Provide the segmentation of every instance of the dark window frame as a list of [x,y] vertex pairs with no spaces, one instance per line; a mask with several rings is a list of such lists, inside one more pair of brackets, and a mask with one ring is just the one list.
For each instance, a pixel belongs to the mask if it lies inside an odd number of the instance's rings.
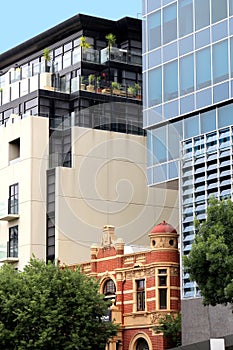
[[136,301],[137,311],[145,311],[145,279],[139,279],[141,280],[136,280]]
[[19,200],[19,185],[20,184],[16,183],[9,186],[9,190],[8,207],[8,213],[11,214],[18,214],[19,203],[18,198]]
[[18,225],[14,226],[9,228],[9,234],[8,251],[8,257],[11,257],[18,258]]

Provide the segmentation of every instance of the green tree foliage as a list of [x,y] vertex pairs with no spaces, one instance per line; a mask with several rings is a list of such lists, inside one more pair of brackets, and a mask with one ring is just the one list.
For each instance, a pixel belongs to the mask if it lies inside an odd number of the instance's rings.
[[36,259],[32,259],[29,265],[26,266],[23,272],[18,272],[8,265],[4,265],[0,270],[0,349],[9,350],[41,349],[66,350],[71,350],[76,349],[81,350],[85,349],[89,350],[104,349],[107,340],[116,334],[117,326],[109,322],[102,321],[101,317],[106,314],[108,306],[103,299],[103,296],[98,293],[98,285],[96,281],[80,273],[80,270],[74,271],[67,268],[61,269],[57,266],[51,263],[47,264]]
[[173,315],[175,314],[167,314],[163,316],[158,320],[158,324],[154,329],[156,333],[163,333],[164,337],[166,338],[167,342],[169,345],[169,347],[177,347],[181,345],[181,314]]
[[200,289],[204,304],[207,305],[225,304],[233,301],[233,204],[231,200],[219,201],[215,198],[211,198],[207,210],[207,220],[201,223],[197,222],[195,223],[196,231],[195,239],[190,252],[188,256],[184,256],[184,265],[186,270],[190,275],[191,280],[196,281]]

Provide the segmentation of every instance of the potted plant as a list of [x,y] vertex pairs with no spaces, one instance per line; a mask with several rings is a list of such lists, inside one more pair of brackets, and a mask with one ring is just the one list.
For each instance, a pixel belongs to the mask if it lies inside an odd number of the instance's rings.
[[87,86],[87,90],[91,92],[94,92],[94,84],[93,84],[95,79],[95,75],[94,74],[90,74],[88,77],[89,86],[88,84]]
[[120,84],[116,82],[112,82],[112,90],[113,94],[120,95],[120,91],[121,85]]
[[81,55],[82,60],[84,58],[85,60],[86,56],[86,49],[92,48],[91,47],[91,45],[87,42],[86,37],[82,36],[80,39]]
[[129,97],[134,97],[136,95],[136,91],[135,87],[131,86],[129,86],[127,90],[128,96]]
[[115,44],[116,40],[116,36],[114,34],[110,33],[105,36],[105,37],[107,41],[108,45],[108,59],[110,59],[112,46]]
[[45,72],[50,72],[50,67],[49,63],[51,60],[50,50],[47,48],[46,47],[43,51],[43,56],[45,63]]
[[137,99],[141,99],[141,88],[140,84],[136,83],[135,84],[135,91],[136,97]]

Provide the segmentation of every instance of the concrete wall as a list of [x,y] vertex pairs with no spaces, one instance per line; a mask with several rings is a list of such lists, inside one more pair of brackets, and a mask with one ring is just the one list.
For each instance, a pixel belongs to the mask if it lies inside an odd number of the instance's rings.
[[[18,237],[19,259],[18,267],[21,269],[28,261],[33,254],[40,258],[45,258],[46,206],[45,200],[46,188],[46,172],[48,161],[47,147],[48,141],[48,119],[39,117],[28,117],[23,119],[15,118],[7,122],[7,125],[0,128],[0,147],[1,151],[0,162],[0,200],[2,210],[1,214],[7,213],[7,203],[9,195],[9,186],[15,183],[19,183],[19,219],[11,221],[0,221],[0,246],[5,246],[9,238],[9,228],[18,225]],[[20,137],[20,156],[9,162],[9,143]]]
[[115,225],[117,236],[123,238],[126,243],[150,245],[148,234],[154,225],[165,220],[178,229],[178,198],[177,191],[151,188],[147,187],[146,168],[146,138],[142,136],[117,133],[107,131],[73,127],[72,132],[72,145],[73,169],[56,168],[56,255],[63,263],[75,263],[81,261],[89,260],[89,248],[92,243],[100,241],[100,228],[107,224]]
[[232,310],[232,306],[226,306],[218,305],[214,307],[210,306],[203,306],[201,297],[196,299],[182,300],[181,306],[182,310],[182,345],[184,346],[189,344],[201,342],[207,340],[211,338],[222,338],[228,335],[233,334]]

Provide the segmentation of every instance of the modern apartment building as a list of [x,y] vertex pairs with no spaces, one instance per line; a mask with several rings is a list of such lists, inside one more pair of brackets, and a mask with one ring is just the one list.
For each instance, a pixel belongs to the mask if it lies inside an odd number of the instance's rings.
[[[233,114],[233,2],[229,0],[143,0],[143,64],[144,88],[144,124],[148,137],[148,181],[151,186],[169,188],[173,188],[180,198],[180,216],[181,250],[182,255],[189,253],[195,234],[193,224],[194,218],[204,220],[209,196],[213,195],[220,199],[232,197],[232,136]],[[198,286],[189,280],[189,275],[182,272],[182,287],[183,345],[233,333],[229,311],[223,310],[225,317],[221,319],[221,327],[216,320],[216,309],[202,309]],[[199,320],[201,313],[203,318]]]
[[[11,262],[21,269],[32,255],[48,260],[58,259],[64,263],[76,263],[88,259],[90,243],[99,241],[99,228],[106,224],[113,224],[118,227],[119,235],[127,242],[144,244],[148,233],[156,221],[165,219],[176,227],[178,223],[178,210],[175,196],[172,191],[164,195],[147,188],[146,171],[146,137],[142,127],[141,86],[142,82],[141,47],[141,20],[126,17],[116,21],[79,14],[0,55],[0,180],[0,246],[1,262]],[[106,35],[112,33],[117,38],[108,45]]]

